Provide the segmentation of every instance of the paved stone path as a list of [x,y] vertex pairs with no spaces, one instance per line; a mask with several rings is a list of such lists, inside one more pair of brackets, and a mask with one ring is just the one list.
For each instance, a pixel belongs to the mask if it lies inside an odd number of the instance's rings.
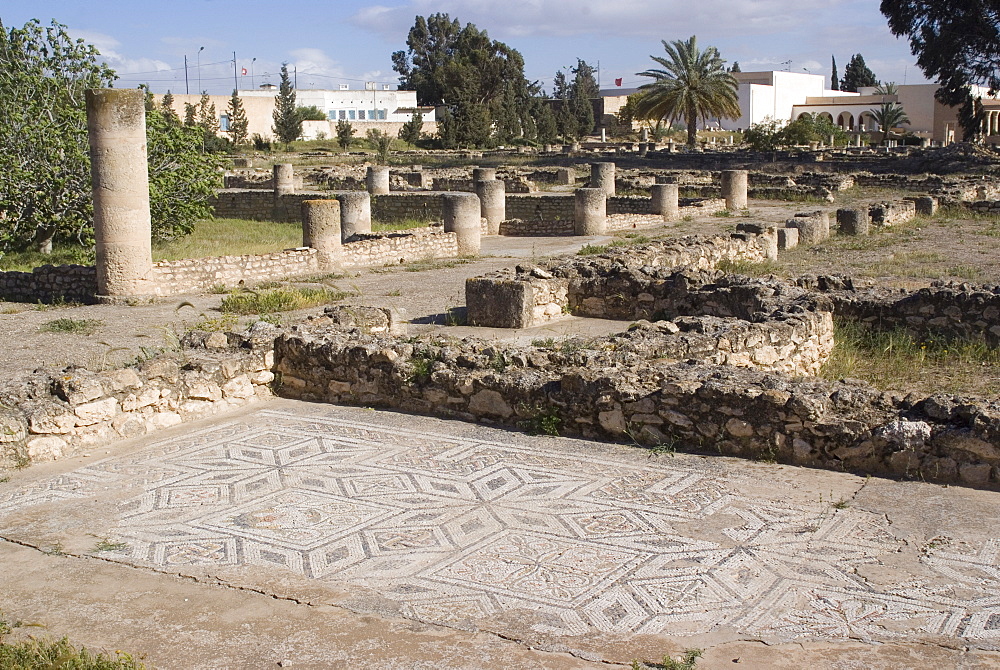
[[623,661],[631,640],[681,639],[693,647],[721,640],[759,639],[771,644],[814,641],[914,642],[991,650],[1000,644],[1000,549],[997,494],[724,459],[660,454],[625,446],[515,434],[479,426],[360,409],[275,401],[236,416],[183,428],[124,454],[0,484],[0,536],[26,545],[198,578],[212,575],[228,584],[272,594],[308,590],[356,613],[396,616],[451,628],[487,631],[552,650],[571,650],[585,658]]

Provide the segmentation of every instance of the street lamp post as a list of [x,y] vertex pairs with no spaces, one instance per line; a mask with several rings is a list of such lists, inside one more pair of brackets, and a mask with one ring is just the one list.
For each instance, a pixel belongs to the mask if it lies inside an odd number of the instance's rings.
[[251,89],[255,91],[254,74],[254,64],[257,58],[253,58],[251,62]]
[[199,47],[197,62],[198,78],[198,84],[199,92],[203,91],[202,90],[202,86],[200,72],[200,55],[201,51],[203,51],[205,47]]

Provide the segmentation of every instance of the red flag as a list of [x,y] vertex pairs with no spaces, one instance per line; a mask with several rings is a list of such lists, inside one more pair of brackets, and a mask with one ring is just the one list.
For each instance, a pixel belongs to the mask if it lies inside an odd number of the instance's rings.
[[247,75],[247,70],[246,68],[242,68],[242,74],[243,76]]
[[615,81],[615,85],[619,87],[622,86],[623,79],[621,78],[616,78]]

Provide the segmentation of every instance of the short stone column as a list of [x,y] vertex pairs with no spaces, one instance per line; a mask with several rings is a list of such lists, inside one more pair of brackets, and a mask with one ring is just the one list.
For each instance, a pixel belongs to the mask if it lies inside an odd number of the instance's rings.
[[932,216],[937,212],[939,206],[939,202],[937,198],[930,196],[919,196],[914,198],[915,211],[917,215]]
[[614,196],[616,192],[615,183],[615,164],[611,162],[598,162],[591,164],[591,171],[590,188],[597,188],[601,189],[609,196]]
[[651,208],[653,214],[661,214],[664,221],[676,221],[679,217],[679,189],[677,184],[665,183],[667,184],[656,184],[651,187],[651,195],[652,203]]
[[576,178],[575,171],[571,168],[560,167],[562,168],[557,168],[556,175],[556,183],[562,185],[572,185],[576,183]]
[[648,143],[643,142],[638,145],[638,157],[646,157],[648,153]]
[[149,194],[144,92],[139,89],[89,89],[85,93],[91,163],[98,298],[110,301],[121,298],[151,295],[156,291],[152,284],[151,224]]
[[487,235],[499,235],[500,224],[506,217],[506,186],[504,181],[494,179],[492,180],[480,180],[475,183],[476,193],[479,198],[481,206],[481,216],[487,220]]
[[340,217],[342,241],[347,242],[353,235],[371,232],[371,198],[368,192],[358,191],[344,192],[337,197],[340,203]]
[[496,180],[496,168],[481,167],[477,167],[472,169],[472,177],[474,185],[479,181]]
[[322,199],[302,201],[301,210],[303,234],[303,246],[316,249],[318,253],[318,262],[320,270],[329,270],[339,267],[341,259],[342,242],[341,231],[341,204],[338,200]]
[[605,234],[607,230],[607,220],[606,207],[607,193],[601,188],[582,188],[575,191],[575,234],[583,236]]
[[640,142],[649,142],[649,132],[648,128],[644,127],[640,129]]
[[829,237],[830,233],[829,218],[827,213],[822,211],[795,214],[795,217],[786,221],[786,227],[798,228],[798,243],[805,245],[809,245],[821,243]]
[[294,171],[292,164],[275,164],[273,167],[273,175],[274,195],[277,199],[285,195],[290,195],[295,193]]
[[458,251],[460,256],[474,256],[480,254],[481,242],[481,209],[480,200],[476,195],[469,193],[456,192],[443,194],[443,207],[444,231],[456,233],[458,244]]
[[839,232],[842,234],[855,236],[862,235],[866,235],[870,234],[871,220],[868,208],[845,208],[836,210],[836,218]]
[[366,177],[366,188],[368,193],[372,195],[384,195],[390,193],[390,175],[388,166],[371,166],[367,168]]
[[721,184],[722,196],[725,200],[727,209],[731,211],[741,210],[747,208],[748,175],[748,171],[744,170],[723,170],[721,174]]

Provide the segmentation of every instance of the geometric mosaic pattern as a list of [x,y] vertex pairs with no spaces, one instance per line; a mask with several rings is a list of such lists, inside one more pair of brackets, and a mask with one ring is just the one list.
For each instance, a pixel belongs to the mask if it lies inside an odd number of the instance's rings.
[[596,445],[583,458],[571,442],[543,440],[544,447],[505,443],[502,432],[480,429],[481,439],[422,433],[342,417],[337,408],[310,406],[301,412],[266,409],[176,438],[158,441],[134,455],[113,457],[30,486],[0,494],[0,517],[33,504],[79,498],[126,480],[142,480],[142,493],[121,503],[119,527],[110,534],[129,548],[104,557],[134,564],[181,568],[193,565],[252,565],[293,571],[309,578],[364,587],[402,605],[403,615],[428,622],[472,626],[491,616],[527,611],[536,630],[571,636],[591,632],[697,634],[721,627],[782,640],[814,638],[890,639],[927,633],[990,643],[1000,643],[1000,540],[979,547],[956,545],[941,537],[924,554],[922,564],[941,579],[904,579],[890,587],[874,588],[856,570],[900,549],[884,517],[851,508],[786,503],[741,494],[738,482],[686,461],[624,459]]

